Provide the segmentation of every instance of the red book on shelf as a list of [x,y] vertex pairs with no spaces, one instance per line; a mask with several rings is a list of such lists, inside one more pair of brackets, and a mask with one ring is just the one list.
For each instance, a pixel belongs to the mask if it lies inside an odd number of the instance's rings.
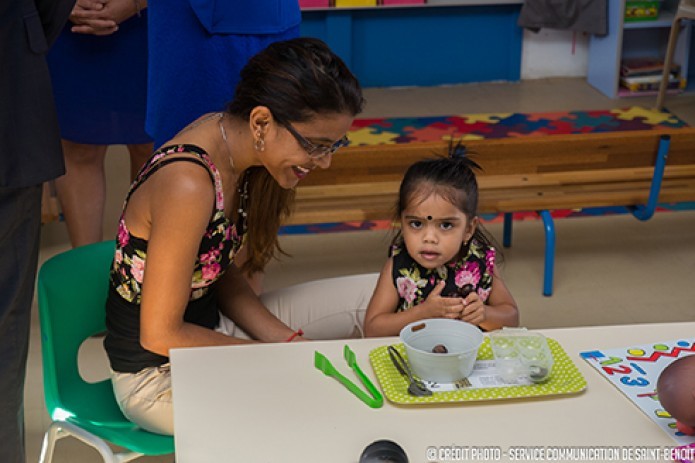
[[299,0],[300,9],[301,8],[326,7],[329,7],[329,0]]
[[[627,76],[650,75],[661,74],[663,71],[664,63],[661,59],[649,57],[641,57],[637,58],[627,58],[622,60],[621,65],[621,76]],[[676,74],[679,72],[680,66],[674,63],[671,67],[671,72]]]

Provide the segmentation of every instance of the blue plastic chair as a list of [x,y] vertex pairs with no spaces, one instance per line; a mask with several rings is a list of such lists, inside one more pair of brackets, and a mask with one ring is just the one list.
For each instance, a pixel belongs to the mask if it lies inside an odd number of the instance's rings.
[[[109,272],[115,249],[115,241],[108,241],[76,248],[53,257],[43,264],[38,275],[38,302],[41,330],[45,402],[52,421],[44,437],[39,463],[51,463],[56,440],[70,435],[95,448],[107,463],[124,463],[144,455],[163,455],[175,452],[173,436],[165,436],[145,431],[124,417],[117,404],[109,378],[92,384],[81,377],[78,367],[78,350],[86,339],[105,330],[105,304],[109,282]],[[124,448],[125,452],[114,452],[107,442]]]

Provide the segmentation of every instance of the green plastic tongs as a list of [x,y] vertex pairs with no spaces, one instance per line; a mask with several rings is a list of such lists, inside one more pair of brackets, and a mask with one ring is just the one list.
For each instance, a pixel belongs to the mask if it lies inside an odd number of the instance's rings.
[[314,362],[315,367],[326,375],[335,378],[359,399],[372,408],[379,408],[383,406],[383,396],[371,381],[362,371],[358,365],[354,352],[345,344],[344,351],[344,356],[348,365],[355,373],[370,394],[366,393],[359,387],[336,370],[329,360],[325,356],[316,350]]

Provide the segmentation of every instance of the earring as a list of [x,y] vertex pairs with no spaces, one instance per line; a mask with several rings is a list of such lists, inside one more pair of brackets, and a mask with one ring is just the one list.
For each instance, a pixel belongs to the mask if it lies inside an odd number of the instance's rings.
[[265,143],[263,137],[259,134],[258,138],[255,139],[254,146],[257,151],[259,151],[263,152],[265,148]]

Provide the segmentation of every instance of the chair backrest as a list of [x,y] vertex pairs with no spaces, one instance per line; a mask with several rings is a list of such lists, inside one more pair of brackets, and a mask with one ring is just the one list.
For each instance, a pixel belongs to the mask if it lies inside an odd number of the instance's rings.
[[679,17],[690,19],[695,19],[695,0],[680,0],[678,9],[677,13]]
[[45,400],[49,413],[53,419],[70,415],[94,424],[115,425],[127,425],[127,421],[118,408],[109,379],[93,383],[86,382],[80,375],[78,365],[78,351],[82,343],[91,336],[105,330],[105,305],[109,284],[109,272],[115,249],[115,241],[107,241],[76,248],[55,256],[43,264],[38,274],[38,302],[41,330]]

